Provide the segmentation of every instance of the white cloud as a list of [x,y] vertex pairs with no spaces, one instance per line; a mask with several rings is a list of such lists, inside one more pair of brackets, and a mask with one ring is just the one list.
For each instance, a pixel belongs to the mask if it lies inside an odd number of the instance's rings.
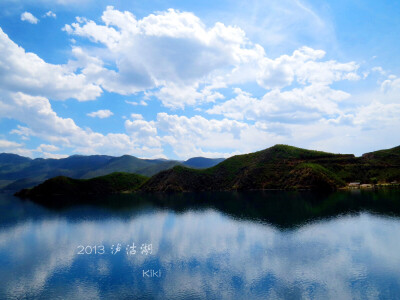
[[13,153],[24,156],[28,156],[31,157],[32,155],[32,151],[24,148],[24,144],[19,143],[3,139],[0,139],[0,153]]
[[14,142],[2,139],[0,139],[0,147],[1,149],[16,148],[22,146],[21,144]]
[[394,95],[398,97],[400,90],[400,79],[393,75],[390,75],[386,80],[385,79],[381,85],[381,91],[387,95]]
[[149,104],[146,101],[142,100],[138,102],[134,101],[131,101],[125,100],[125,103],[135,106],[146,106]]
[[56,146],[48,144],[42,144],[39,146],[34,150],[33,151],[37,153],[40,156],[38,157],[48,158],[59,159],[63,158],[68,157],[68,155],[53,153],[60,150],[60,148]]
[[140,119],[134,119],[133,121],[127,120],[125,122],[125,127],[127,132],[129,133],[133,140],[137,141],[143,145],[143,149],[150,148],[161,148],[161,144],[160,139],[157,135],[157,129],[154,121],[147,121]]
[[125,103],[135,106],[139,105],[139,103],[138,102],[125,100]]
[[37,24],[39,21],[36,17],[29,12],[25,12],[23,13],[22,13],[20,18],[21,18],[22,21],[26,21],[32,24]]
[[184,108],[185,105],[192,105],[211,102],[214,102],[219,99],[223,99],[225,97],[220,93],[216,92],[207,87],[200,91],[198,91],[197,86],[178,86],[172,83],[168,85],[163,87],[157,92],[153,93],[163,104],[165,107],[176,108]]
[[[17,129],[14,129],[10,131],[10,134],[15,134],[20,135],[23,139],[27,140],[33,133],[31,129],[30,128],[19,125],[17,125]],[[13,109],[9,107],[8,107],[8,109]],[[0,104],[2,104],[1,102]]]
[[87,114],[87,116],[89,116],[95,118],[95,117],[103,119],[103,118],[107,118],[113,115],[113,113],[109,110],[97,110],[99,111],[92,112]]
[[47,17],[56,18],[56,14],[50,10],[51,11],[46,12],[43,17]]
[[360,125],[364,130],[392,128],[400,125],[400,118],[399,120],[400,112],[400,103],[384,103],[376,101],[368,105],[360,107],[354,117],[353,121],[355,125]]
[[[160,88],[158,94],[166,105],[172,107],[181,107],[187,104],[192,105],[201,102],[214,101],[222,96],[204,87],[198,92],[199,84],[212,84],[214,74],[221,72],[225,75],[236,66],[260,56],[260,46],[254,45],[247,40],[243,31],[239,28],[217,23],[212,28],[207,28],[195,14],[168,9],[168,11],[150,15],[139,20],[129,12],[121,12],[110,7],[103,14],[102,19],[105,25],[99,25],[94,22],[80,19],[75,23],[63,27],[67,33],[88,38],[94,42],[102,44],[107,47],[108,53],[104,59],[113,59],[118,71],[106,69],[100,60],[88,62],[93,55],[89,55],[89,50],[82,49],[74,51],[78,61],[86,62],[83,72],[86,76],[92,78],[106,90],[126,94],[130,94],[155,88]],[[183,93],[189,97],[183,97],[174,95],[175,90]]]
[[54,152],[60,150],[59,147],[53,145],[45,144],[41,144],[37,149],[37,151],[44,152]]
[[[268,120],[262,121],[259,117],[254,124],[232,120],[226,118],[221,120],[207,119],[201,116],[190,117],[158,113],[156,120],[146,121],[138,114],[131,115],[132,120],[125,120],[126,134],[102,134],[78,127],[73,120],[58,117],[51,108],[47,99],[39,97],[32,97],[20,93],[12,95],[7,100],[3,97],[0,102],[2,104],[0,117],[10,117],[26,124],[27,127],[19,126],[14,132],[27,136],[36,136],[62,149],[70,148],[74,153],[91,154],[104,154],[121,155],[127,153],[144,157],[163,157],[163,147],[167,145],[171,147],[176,155],[182,159],[195,156],[226,157],[236,154],[252,152],[279,143],[290,144],[303,147],[345,153],[362,153],[369,149],[366,145],[376,145],[376,149],[390,146],[391,141],[400,138],[399,133],[397,129],[400,125],[397,117],[400,112],[400,107],[395,105],[389,106],[380,104],[360,109],[358,113],[343,115],[348,121],[339,121],[332,125],[331,120],[319,119],[306,124],[274,121]],[[252,101],[260,101],[241,91],[237,90],[244,97],[248,97]],[[371,123],[385,126],[375,126],[369,128]],[[367,128],[369,133],[364,134]]]
[[[303,85],[308,84],[329,85],[335,81],[346,80],[357,80],[361,77],[357,73],[358,66],[355,62],[340,63],[333,60],[319,61],[325,57],[325,51],[302,47],[290,55],[283,55],[275,59],[268,58],[263,47],[248,40],[242,29],[217,22],[211,27],[207,28],[198,17],[191,13],[171,9],[146,16],[139,20],[130,12],[121,12],[108,5],[102,16],[103,26],[84,18],[78,18],[76,23],[65,25],[64,30],[69,34],[88,38],[92,41],[106,47],[106,51],[100,48],[92,50],[75,47],[74,54],[82,68],[82,72],[88,78],[108,91],[126,95],[142,91],[159,99],[168,108],[183,108],[187,105],[198,105],[223,99],[224,95],[214,90],[231,85],[255,82],[266,89],[284,88],[290,86],[295,82]],[[105,68],[104,60],[114,62],[117,70]]]
[[290,86],[295,78],[299,84],[314,83],[329,85],[335,81],[346,80],[356,80],[360,79],[356,72],[359,66],[355,62],[343,63],[339,63],[333,60],[329,61],[319,62],[325,55],[325,52],[321,50],[315,50],[308,47],[303,47],[293,52],[292,56],[285,55],[281,56],[274,60],[264,58],[261,62],[261,69],[257,80],[259,84],[267,89],[280,88]]
[[371,71],[376,72],[377,72],[381,75],[386,75],[386,71],[381,67],[379,66],[375,66],[377,67],[373,67],[371,70]]
[[79,127],[72,119],[59,117],[52,109],[49,100],[43,97],[32,96],[21,93],[2,93],[0,97],[0,118],[12,118],[26,124],[26,127],[21,126],[12,132],[14,133],[26,136],[35,136],[60,148],[65,149],[69,148],[73,153],[88,154],[102,154],[117,155],[130,154],[143,157],[162,156],[163,149],[159,147],[149,147],[147,141],[131,138],[136,135],[129,136],[122,133],[115,133],[103,134]]
[[143,139],[143,144],[146,140],[150,145],[168,145],[172,147],[175,154],[182,159],[189,158],[195,156],[220,157],[227,157],[236,154],[249,152],[255,149],[259,149],[265,147],[265,140],[271,140],[272,135],[260,131],[254,126],[245,123],[227,119],[219,120],[209,120],[200,116],[196,116],[189,118],[185,116],[171,115],[164,113],[157,113],[157,119],[153,121],[137,120],[131,121],[129,120],[125,121],[126,131],[137,139]]
[[57,65],[49,64],[44,61],[35,54],[27,52],[12,41],[9,38],[0,27],[0,51],[2,54],[0,57],[0,89],[12,92],[21,92],[32,95],[41,96],[55,100],[64,100],[70,98],[74,98],[80,101],[92,100],[101,95],[102,91],[99,86],[89,82],[84,74],[76,74],[66,65]]
[[[252,152],[266,148],[275,144],[289,144],[301,147],[339,153],[353,153],[358,155],[372,150],[393,147],[393,141],[400,139],[400,133],[397,129],[400,125],[398,117],[400,110],[400,104],[390,104],[376,103],[363,107],[359,107],[347,114],[338,109],[336,115],[331,118],[327,115],[323,118],[317,109],[305,116],[297,114],[292,110],[289,118],[280,111],[287,119],[266,118],[258,116],[253,123],[232,120],[225,118],[221,120],[207,119],[201,116],[190,117],[158,113],[156,120],[152,121],[139,120],[140,122],[126,120],[125,126],[128,132],[146,132],[141,137],[145,141],[145,136],[149,136],[165,145],[170,146],[176,155],[182,159],[197,156],[220,157],[228,157],[232,155]],[[241,96],[248,99],[236,112],[243,110],[245,115],[251,113],[244,108],[261,101],[241,91],[237,91],[239,100]],[[304,119],[301,123],[295,118]]]
[[[102,17],[102,24],[83,18],[76,18],[76,23],[65,25],[64,29],[68,34],[87,38],[96,44],[86,48],[73,45],[72,52],[74,59],[63,65],[48,64],[35,54],[27,52],[15,44],[0,28],[0,115],[23,123],[10,132],[25,140],[33,136],[44,140],[36,150],[18,150],[39,152],[48,157],[66,149],[76,153],[89,154],[98,153],[115,155],[128,153],[139,156],[163,156],[163,146],[170,146],[178,157],[183,158],[200,155],[218,157],[255,151],[280,142],[299,146],[342,151],[341,140],[348,140],[347,135],[357,137],[357,147],[368,149],[367,145],[375,144],[390,132],[394,141],[400,135],[393,130],[398,125],[400,80],[394,75],[388,76],[374,93],[358,102],[348,92],[338,89],[335,83],[345,80],[359,80],[358,64],[354,62],[343,63],[325,59],[325,51],[302,47],[287,55],[281,55],[273,59],[268,57],[264,48],[251,42],[240,28],[217,23],[208,27],[194,14],[171,9],[138,19],[129,12],[122,12],[108,6]],[[159,112],[155,120],[145,120],[142,115],[134,113],[124,122],[125,133],[101,133],[79,127],[73,119],[59,117],[51,106],[49,100],[64,100],[72,98],[82,101],[97,99],[103,90],[124,95],[144,95],[141,99],[124,101],[134,106],[146,106],[151,97],[157,98],[166,107],[173,109],[203,105],[207,108],[194,107],[196,111],[219,115],[217,120],[198,115],[190,117]],[[106,118],[113,114],[108,109],[87,114],[92,117]],[[225,100],[224,89],[234,89],[236,95]],[[245,91],[248,82],[250,86],[258,84],[253,95]],[[9,144],[10,148],[17,149],[16,145]],[[25,146],[17,143],[21,149]]]
[[144,117],[140,114],[133,113],[130,115],[132,119],[138,120],[142,120],[143,118]]
[[336,115],[341,113],[337,103],[346,99],[351,96],[349,94],[339,90],[334,90],[325,85],[317,84],[312,84],[303,88],[297,88],[284,92],[278,90],[274,90],[266,94],[260,99],[253,98],[250,94],[237,89],[234,91],[238,94],[235,98],[213,107],[206,111],[211,114],[221,114],[229,118],[238,119],[274,121],[289,123],[303,123],[317,120],[326,115]]

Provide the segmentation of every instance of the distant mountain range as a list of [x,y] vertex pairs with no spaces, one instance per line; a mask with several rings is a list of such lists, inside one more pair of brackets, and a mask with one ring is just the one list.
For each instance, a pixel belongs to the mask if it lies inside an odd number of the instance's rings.
[[196,158],[191,158],[184,162],[184,165],[188,167],[201,169],[206,168],[212,167],[216,165],[225,160],[224,158],[219,158],[213,159],[201,157],[194,157]]
[[146,176],[151,176],[163,170],[166,170],[178,165],[196,168],[207,168],[215,165],[225,159],[213,159],[198,157],[184,161],[157,159],[141,159],[133,156],[127,155],[116,157],[101,155],[95,155],[87,156],[75,155],[61,159],[44,159],[42,158],[32,159],[14,154],[0,153],[0,189],[14,191],[34,186],[48,179],[58,176],[65,176],[76,179],[87,179],[106,175],[115,172],[122,172],[133,173]]
[[[268,189],[295,190],[303,189],[312,190],[334,190],[345,186],[350,182],[354,181],[368,183],[386,183],[400,180],[400,146],[390,149],[367,153],[360,157],[356,157],[351,154],[337,154],[303,149],[285,145],[277,145],[270,148],[253,153],[233,156],[209,168],[203,169],[188,168],[182,164],[178,164],[167,170],[161,171],[150,178],[146,178],[139,181],[135,180],[135,185],[127,187],[118,180],[126,181],[127,175],[123,173],[112,174],[113,185],[110,191],[114,193],[137,190],[145,192],[188,191],[254,190]],[[43,196],[51,196],[57,194],[71,195],[70,191],[91,191],[90,193],[96,194],[95,190],[88,189],[85,185],[88,181],[76,183],[79,187],[63,186],[63,181],[74,185],[64,177],[56,177],[30,190],[21,191],[20,196],[30,197]]]

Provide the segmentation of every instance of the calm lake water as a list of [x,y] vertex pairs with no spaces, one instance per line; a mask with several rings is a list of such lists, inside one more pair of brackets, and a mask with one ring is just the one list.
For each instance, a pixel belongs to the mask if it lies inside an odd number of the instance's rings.
[[[361,192],[357,191],[323,195],[303,192],[191,193],[185,194],[121,195],[95,200],[102,202],[101,206],[90,205],[49,208],[0,193],[0,299],[250,299],[400,299],[400,191]],[[115,253],[119,243],[120,251]]]

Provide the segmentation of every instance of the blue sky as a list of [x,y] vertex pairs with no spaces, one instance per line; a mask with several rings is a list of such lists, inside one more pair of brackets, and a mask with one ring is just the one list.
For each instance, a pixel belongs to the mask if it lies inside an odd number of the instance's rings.
[[260,150],[279,143],[339,153],[357,154],[400,145],[400,63],[397,56],[400,51],[400,4],[394,2],[360,1],[207,1],[183,1],[5,0],[0,5],[0,152],[10,152],[32,157],[60,157],[76,154],[132,155],[148,158],[159,157],[184,159],[195,156],[223,157]]

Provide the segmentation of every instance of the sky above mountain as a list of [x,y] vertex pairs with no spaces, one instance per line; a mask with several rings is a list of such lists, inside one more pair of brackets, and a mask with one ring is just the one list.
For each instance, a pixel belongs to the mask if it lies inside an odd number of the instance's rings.
[[0,152],[9,152],[32,157],[61,157],[73,154],[99,154],[116,155],[129,154],[145,158],[164,157],[182,159],[196,156],[223,157],[260,150],[279,143],[339,153],[353,153],[357,155],[374,150],[393,147],[400,144],[400,3],[393,1],[346,0],[326,1],[281,0],[273,1],[163,1],[155,0],[137,1],[69,0],[3,0],[0,4]]

